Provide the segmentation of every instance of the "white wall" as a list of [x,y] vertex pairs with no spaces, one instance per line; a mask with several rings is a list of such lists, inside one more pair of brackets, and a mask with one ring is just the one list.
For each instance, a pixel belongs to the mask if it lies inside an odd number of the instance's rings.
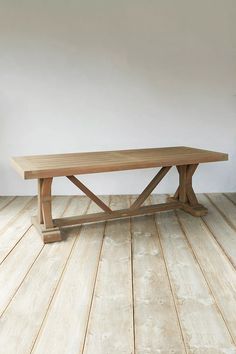
[[[180,145],[188,145],[230,153],[230,162],[202,165],[194,180],[197,191],[236,191],[236,0],[102,0],[26,1],[0,0],[0,171],[0,194],[36,194],[36,181],[23,181],[11,167],[9,163],[10,156],[19,155],[99,150]],[[149,180],[156,170],[135,171],[85,176],[81,177],[96,193],[137,193]],[[64,179],[58,179],[55,183],[55,193],[77,193],[76,189]],[[173,171],[170,177],[159,188],[159,192],[172,192],[176,186],[176,175]]]

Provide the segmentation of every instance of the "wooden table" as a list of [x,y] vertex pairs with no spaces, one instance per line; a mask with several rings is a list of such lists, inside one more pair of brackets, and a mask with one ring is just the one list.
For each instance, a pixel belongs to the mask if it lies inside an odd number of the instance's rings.
[[[181,209],[195,216],[201,216],[207,214],[207,209],[203,206],[199,204],[192,186],[192,177],[200,163],[212,162],[228,160],[228,155],[224,153],[210,151],[181,146],[182,147],[174,147],[143,149],[110,151],[44,155],[17,157],[12,158],[13,165],[24,179],[38,179],[38,216],[33,218],[33,222],[42,235],[43,239],[45,243],[59,241],[62,239],[60,227],[117,218],[141,215],[176,209]],[[126,209],[112,211],[107,205],[81,182],[74,175],[116,171],[149,168],[155,167],[162,167],[159,171],[131,206],[130,208]],[[58,176],[65,176],[99,206],[103,212],[77,216],[52,219],[51,187],[53,178]],[[179,174],[179,185],[176,192],[173,197],[168,199],[166,203],[144,206],[143,203],[154,189],[166,175],[173,166],[176,166]]]

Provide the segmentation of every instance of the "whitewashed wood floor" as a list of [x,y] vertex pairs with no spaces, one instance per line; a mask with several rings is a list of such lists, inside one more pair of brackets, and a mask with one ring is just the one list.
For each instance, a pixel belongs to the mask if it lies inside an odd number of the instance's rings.
[[[236,194],[199,195],[200,202],[209,208],[209,214],[203,218],[195,218],[182,212],[167,212],[149,216],[112,221],[64,230],[65,241],[58,243],[44,245],[30,221],[30,215],[35,214],[36,206],[36,198],[24,197],[0,197],[0,354],[132,354],[162,354],[172,353],[231,354],[236,352]],[[54,197],[54,216],[77,214],[98,211],[97,207],[84,197]],[[133,198],[126,196],[115,196],[111,198],[103,197],[114,209],[127,207]],[[156,202],[163,201],[165,196],[155,196],[151,198]]]

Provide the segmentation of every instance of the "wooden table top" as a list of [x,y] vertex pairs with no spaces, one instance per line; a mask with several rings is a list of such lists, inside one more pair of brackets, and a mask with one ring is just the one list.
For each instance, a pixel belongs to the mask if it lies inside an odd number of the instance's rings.
[[228,154],[217,152],[181,146],[177,147],[172,147],[126,150],[93,152],[60,154],[50,155],[38,155],[18,157],[12,157],[12,164],[24,179],[47,178],[47,177],[64,176],[93,173],[115,171],[149,168],[158,167],[184,165],[190,164],[223,161],[228,160]]

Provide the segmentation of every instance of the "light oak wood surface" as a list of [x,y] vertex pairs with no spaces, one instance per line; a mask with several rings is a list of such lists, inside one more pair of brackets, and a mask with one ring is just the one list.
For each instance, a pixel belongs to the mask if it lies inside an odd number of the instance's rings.
[[140,149],[94,152],[46,155],[40,155],[17,157],[12,158],[13,165],[24,179],[31,179],[46,178],[60,176],[64,176],[93,173],[136,169],[193,164],[228,160],[228,154],[182,146],[178,147],[168,147],[160,148]]

